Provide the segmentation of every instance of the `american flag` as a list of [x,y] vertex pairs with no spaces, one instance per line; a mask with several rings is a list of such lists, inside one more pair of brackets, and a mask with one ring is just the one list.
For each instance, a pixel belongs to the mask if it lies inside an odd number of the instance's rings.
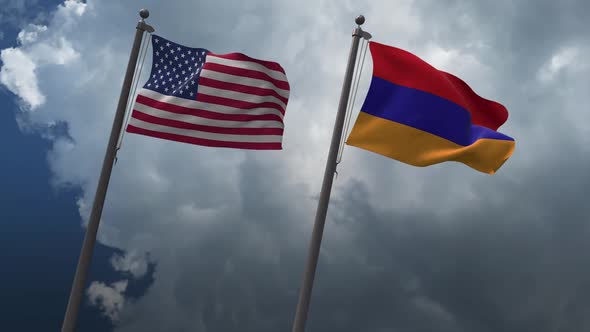
[[153,58],[150,76],[143,88],[139,90],[127,128],[127,132],[198,145],[241,149],[282,150],[283,120],[289,96],[290,89],[285,72],[278,63],[255,59],[240,53],[222,54],[215,54],[205,49],[186,47],[153,34],[152,39]]

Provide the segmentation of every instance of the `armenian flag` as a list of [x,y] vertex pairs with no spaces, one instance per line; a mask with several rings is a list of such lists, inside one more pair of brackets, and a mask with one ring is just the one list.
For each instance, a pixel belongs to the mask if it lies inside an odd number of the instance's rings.
[[370,50],[373,62],[373,74],[370,87],[358,117],[346,143],[399,161],[410,165],[422,167],[449,161],[459,162],[481,172],[493,174],[502,166],[513,153],[515,146],[514,139],[497,131],[500,126],[508,120],[508,111],[502,104],[480,97],[463,81],[454,75],[438,70],[415,55],[404,50],[370,41]]

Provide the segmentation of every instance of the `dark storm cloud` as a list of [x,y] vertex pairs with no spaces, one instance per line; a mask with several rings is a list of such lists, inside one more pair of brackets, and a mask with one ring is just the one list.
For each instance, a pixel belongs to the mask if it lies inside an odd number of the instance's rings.
[[[590,210],[579,201],[579,195],[590,183],[590,178],[581,178],[575,164],[555,160],[539,171],[522,177],[519,183],[504,182],[497,190],[479,190],[483,204],[457,208],[453,216],[442,218],[425,210],[404,215],[367,202],[368,191],[364,183],[352,182],[342,188],[340,198],[332,201],[310,316],[309,331],[392,331],[551,331],[558,326],[564,331],[581,331],[589,326],[584,314],[590,303],[583,295],[589,288],[590,270],[585,265],[590,230],[585,217]],[[203,315],[193,321],[207,330],[246,331],[289,329],[306,250],[308,234],[295,236],[305,242],[294,249],[282,243],[292,238],[288,226],[301,221],[295,212],[289,213],[289,207],[271,208],[285,203],[273,198],[287,195],[271,185],[280,176],[269,169],[262,179],[255,170],[265,168],[265,164],[248,161],[241,166],[241,189],[246,197],[241,219],[221,221],[206,239],[175,248],[180,253],[183,271],[174,282],[174,297],[179,307]],[[268,232],[272,237],[268,249],[271,256],[278,255],[279,259],[263,262],[247,250],[254,233]],[[266,213],[248,208],[249,203],[259,200],[268,205]],[[163,318],[161,328],[187,328],[187,322],[171,323]],[[552,178],[559,167],[559,181],[540,183],[539,178]],[[135,324],[145,324],[145,318],[135,316]],[[189,311],[174,316],[192,317]],[[502,194],[500,202],[494,196]],[[572,149],[573,154],[584,150]],[[348,235],[339,234],[343,229]]]
[[[395,8],[417,16],[408,19],[408,37],[399,32],[399,40],[421,51],[431,42],[463,61],[473,54],[489,73],[478,77],[478,66],[470,67],[474,85],[486,85],[512,114],[504,130],[518,141],[515,154],[494,177],[481,174],[461,165],[438,165],[426,169],[414,168],[348,147],[334,188],[309,317],[309,331],[529,332],[578,332],[590,328],[587,317],[590,272],[585,263],[590,241],[585,193],[590,181],[586,171],[590,158],[587,123],[588,60],[589,31],[584,21],[590,5],[582,1],[421,2],[392,4],[387,0],[380,4],[372,0],[355,8],[353,3],[335,2],[307,3],[240,1],[199,4],[148,4],[158,33],[189,45],[204,46],[216,52],[242,51],[253,56],[272,54],[285,65],[293,87],[285,139],[286,149],[274,155],[203,149],[127,135],[109,191],[101,232],[106,243],[129,250],[149,251],[156,264],[153,284],[143,297],[125,302],[118,331],[289,331],[293,318],[311,232],[327,148],[331,130],[350,34],[340,32],[359,11],[373,14],[372,34],[387,38]],[[136,13],[117,2],[89,4],[92,15],[80,20],[85,27],[111,19],[106,32],[67,32],[75,47],[89,62],[106,67],[99,73],[80,64],[65,74],[85,73],[94,79],[81,87],[98,91],[96,95],[76,94],[77,85],[57,84],[64,72],[45,70],[38,79],[50,105],[34,116],[66,120],[74,145],[53,150],[50,161],[59,179],[82,185],[90,202],[103,151],[92,157],[106,139],[102,134],[112,121],[108,104],[80,113],[76,101],[92,99],[92,106],[119,94],[112,86],[113,77],[120,77],[133,31],[128,21],[137,19]],[[579,52],[559,68],[550,70],[546,80],[539,80],[539,73],[565,48]],[[64,86],[71,90],[73,101],[57,98]],[[85,45],[85,33],[91,36],[92,47]],[[126,39],[113,37],[127,30]],[[119,63],[118,71],[106,64]]]
[[[582,331],[590,327],[584,315],[590,303],[583,295],[589,290],[590,271],[585,266],[589,235],[584,194],[590,180],[584,168],[590,161],[580,130],[570,128],[572,123],[566,115],[558,121],[547,122],[558,108],[570,117],[578,111],[565,106],[563,96],[537,81],[537,72],[564,46],[575,45],[582,38],[580,22],[586,4],[558,6],[548,3],[504,3],[494,5],[462,4],[417,9],[425,21],[438,26],[430,37],[445,46],[465,49],[464,43],[482,42],[488,46],[474,53],[495,71],[493,85],[511,108],[513,121],[520,122],[529,117],[531,123],[518,123],[516,155],[496,177],[474,174],[467,167],[448,170],[453,180],[465,179],[457,190],[449,178],[437,178],[433,175],[445,176],[446,169],[431,171],[420,185],[421,200],[414,209],[397,210],[373,202],[374,190],[360,180],[337,185],[329,213],[308,325],[310,331],[468,331],[481,332],[504,331]],[[306,195],[295,195],[306,190],[283,185],[281,171],[249,159],[241,165],[238,177],[241,206],[235,215],[218,224],[206,238],[177,249],[183,270],[171,281],[178,307],[191,311],[172,315],[189,321],[162,322],[161,328],[181,330],[191,326],[213,331],[263,331],[290,330],[305,260],[315,205]],[[406,166],[393,162],[367,165],[363,171],[395,181],[406,174],[421,175],[419,170],[405,171]],[[573,87],[572,97],[581,99],[586,82],[576,73],[566,76],[557,76],[551,84]],[[121,325],[121,331],[135,331],[146,327],[145,311],[131,307],[136,316]],[[475,194],[475,200],[449,202],[447,193],[469,187]],[[468,17],[463,23],[445,24],[445,17]],[[450,203],[450,212],[440,214],[436,209]],[[254,243],[267,249],[249,251]],[[403,187],[391,191],[403,196]],[[292,226],[306,221],[307,227]],[[146,301],[158,299],[147,294]],[[269,255],[261,260],[261,251]],[[526,83],[532,91],[521,88]]]
[[[296,299],[296,289],[303,260],[301,255],[304,243],[292,243],[293,232],[298,232],[296,225],[302,222],[301,213],[291,211],[297,208],[282,198],[288,196],[296,200],[305,200],[310,198],[290,194],[278,185],[282,170],[248,157],[239,167],[239,178],[238,187],[242,200],[225,215],[218,218],[206,229],[200,229],[207,234],[194,239],[195,227],[189,227],[186,232],[188,239],[177,239],[175,247],[168,252],[176,258],[172,261],[164,261],[159,268],[166,271],[168,276],[157,281],[153,288],[164,289],[163,298],[174,303],[169,307],[157,305],[163,316],[156,321],[145,319],[146,312],[152,308],[151,298],[158,300],[162,294],[147,294],[143,304],[132,305],[122,314],[121,331],[134,331],[146,328],[181,331],[192,329],[234,331],[265,331],[279,328],[288,329],[293,313],[289,310]],[[298,234],[297,238],[305,238],[308,234]],[[180,322],[177,317],[185,317]],[[165,286],[158,283],[170,283]]]
[[[454,216],[442,218],[425,211],[405,215],[383,211],[383,207],[368,204],[366,190],[361,183],[351,183],[345,190],[346,194],[331,206],[332,224],[327,226],[324,250],[314,299],[311,324],[312,330],[377,331],[382,328],[404,331],[512,331],[583,331],[590,327],[584,314],[590,307],[590,301],[584,296],[590,288],[590,270],[587,266],[590,231],[587,215],[590,211],[583,198],[585,189],[590,183],[590,177],[584,175],[576,163],[588,164],[590,157],[580,157],[574,163],[556,159],[541,169],[522,176],[520,183],[505,183],[496,192],[481,190],[483,205],[458,207]],[[331,232],[335,226],[343,224],[352,235],[345,244],[333,244]],[[438,316],[431,311],[426,313],[415,305],[417,299],[424,299],[437,305]],[[494,194],[503,196],[500,204],[495,203]],[[572,149],[571,153],[582,153],[586,149]],[[345,253],[333,252],[348,247]]]

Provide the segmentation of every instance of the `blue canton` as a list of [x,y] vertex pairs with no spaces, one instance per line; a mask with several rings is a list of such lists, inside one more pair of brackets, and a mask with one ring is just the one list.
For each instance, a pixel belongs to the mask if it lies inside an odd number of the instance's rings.
[[152,68],[150,77],[143,87],[165,95],[173,96],[192,100],[196,99],[199,76],[205,61],[208,50],[200,48],[191,48],[167,40],[159,36],[153,35],[152,39],[153,57]]

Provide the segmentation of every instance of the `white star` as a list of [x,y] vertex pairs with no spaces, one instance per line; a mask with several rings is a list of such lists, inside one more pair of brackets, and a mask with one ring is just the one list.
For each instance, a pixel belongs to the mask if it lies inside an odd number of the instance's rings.
[[166,46],[169,47],[170,45],[169,41],[168,43],[167,41]]
[[174,84],[173,83],[172,88],[174,88],[175,90],[176,85]]
[[156,87],[156,89],[160,86],[156,84],[155,89]]
[[154,74],[153,73],[152,78],[155,78],[156,76],[156,74]]
[[184,60],[186,61],[183,63],[188,64],[188,60]]
[[165,73],[167,74],[165,75],[170,76],[170,72],[169,71]]
[[160,46],[160,50],[164,50],[164,47],[162,46]]
[[157,68],[159,66],[158,62],[157,64],[156,62],[154,66]]
[[165,92],[169,92],[167,91],[170,89],[166,88],[164,90]]
[[175,50],[174,52],[174,49],[171,49],[170,52],[172,54],[174,54]]
[[160,79],[163,79],[165,77],[162,75],[161,74]]
[[183,70],[182,73],[184,76],[186,72]]
[[192,92],[190,92],[190,96],[193,96],[195,94]]
[[195,61],[195,57],[191,57],[191,60],[194,61]]
[[193,86],[195,83],[194,79],[191,83]]
[[[172,80],[171,76],[169,79],[170,83]],[[169,74],[169,73],[168,72],[168,74]]]
[[167,69],[169,67],[166,65],[164,65],[164,69]]
[[176,68],[173,68],[172,71],[175,72],[176,72]]
[[180,85],[182,85],[182,81],[179,80],[178,83]]
[[178,67],[182,67],[182,64],[179,63]]
[[164,61],[164,59],[161,58],[160,61],[162,64]]
[[161,73],[162,71],[163,70],[158,70],[158,73]]
[[167,58],[168,58],[168,54],[163,55]]
[[159,39],[155,38],[154,37],[154,42],[157,43],[159,43]]
[[181,57],[184,58],[185,56],[184,52],[183,54],[182,52]]
[[181,47],[177,47],[177,50],[180,51],[181,49]]
[[151,85],[151,83],[148,83],[147,86],[150,87]]
[[184,93],[183,92],[182,88],[180,91],[179,89],[180,94]]
[[174,61],[178,61],[178,57],[176,55],[174,59],[176,60]]
[[159,56],[159,51],[157,51],[155,52],[156,56]]
[[179,78],[179,76],[180,75],[176,74],[176,78]]

